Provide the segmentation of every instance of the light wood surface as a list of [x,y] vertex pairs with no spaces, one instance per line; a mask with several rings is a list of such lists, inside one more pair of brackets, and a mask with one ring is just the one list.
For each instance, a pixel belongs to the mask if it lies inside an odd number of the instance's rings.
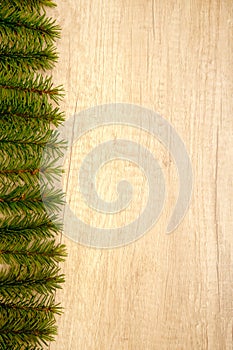
[[[58,320],[58,335],[50,350],[228,350],[232,349],[233,281],[232,235],[233,231],[232,208],[233,187],[232,172],[233,150],[232,144],[233,122],[232,114],[233,100],[232,58],[233,52],[233,1],[227,0],[57,0],[58,7],[48,12],[62,25],[62,39],[58,42],[59,62],[53,72],[55,82],[64,85],[67,94],[60,108],[65,110],[67,118],[87,108],[104,103],[121,102],[137,104],[157,112],[171,123],[184,141],[191,159],[195,178],[191,205],[187,214],[181,224],[173,234],[165,235],[166,227],[177,196],[177,178],[174,164],[167,151],[149,135],[136,130],[122,128],[111,130],[105,127],[86,136],[74,149],[72,163],[78,165],[83,155],[96,143],[111,135],[117,137],[116,131],[147,146],[161,163],[166,179],[167,197],[163,213],[153,229],[136,242],[121,248],[106,250],[84,247],[64,236],[60,239],[66,243],[69,255],[62,267],[66,275],[66,282],[62,290],[57,293],[57,299],[65,306],[64,314]],[[126,171],[136,191],[134,205],[125,216],[113,219],[95,214],[85,206],[71,182],[67,184],[67,195],[77,215],[81,215],[84,220],[91,220],[102,227],[119,224],[134,217],[145,203],[147,188],[141,195],[136,192],[144,183],[143,175],[134,165],[112,162],[99,177],[99,190],[106,199],[112,198],[112,188],[107,180],[111,175],[114,182]],[[78,172],[74,166],[73,177]]]

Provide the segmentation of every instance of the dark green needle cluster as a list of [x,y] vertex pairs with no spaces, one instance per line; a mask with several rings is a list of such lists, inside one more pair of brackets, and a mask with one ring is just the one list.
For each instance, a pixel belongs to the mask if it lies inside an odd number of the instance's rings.
[[63,95],[62,86],[54,86],[52,79],[46,72],[54,66],[58,58],[55,43],[60,36],[60,28],[53,19],[47,17],[44,8],[56,6],[52,0],[0,0],[0,349],[12,350],[37,349],[47,349],[57,331],[55,317],[61,313],[61,307],[55,302],[55,292],[65,280],[58,264],[63,261],[66,255],[65,246],[57,241],[62,228],[59,218],[59,211],[64,200],[62,192],[52,185],[61,176],[62,170],[57,164],[65,149],[65,143],[61,141],[55,128],[64,120],[64,115],[59,108],[59,102]]

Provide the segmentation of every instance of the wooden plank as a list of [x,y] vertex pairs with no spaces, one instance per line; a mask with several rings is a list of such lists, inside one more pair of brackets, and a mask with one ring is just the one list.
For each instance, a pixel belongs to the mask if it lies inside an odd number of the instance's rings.
[[[56,342],[50,346],[51,350],[76,349],[97,350],[212,349],[232,349],[232,193],[232,116],[232,39],[233,5],[230,0],[203,1],[199,0],[151,0],[117,0],[67,0],[58,2],[58,8],[49,11],[63,27],[62,38],[59,42],[60,60],[53,73],[56,82],[65,84],[66,96],[62,106],[66,112],[67,118],[87,108],[105,103],[120,102],[137,104],[157,112],[171,123],[184,141],[191,158],[195,178],[192,201],[188,212],[182,223],[172,235],[166,235],[165,230],[177,196],[177,177],[173,160],[159,142],[143,132],[122,127],[111,129],[104,127],[83,138],[80,147],[75,148],[71,159],[74,182],[70,181],[67,186],[67,193],[77,214],[100,225],[119,224],[124,218],[110,219],[87,210],[74,189],[77,170],[81,155],[87,153],[93,145],[108,137],[120,134],[145,145],[158,157],[166,177],[167,197],[163,213],[153,229],[136,242],[121,248],[106,250],[84,247],[72,241],[64,235],[61,240],[66,243],[69,255],[63,267],[67,282],[57,296],[65,308],[63,316],[58,319],[59,328]],[[112,162],[99,177],[98,189],[110,199],[115,190],[105,180],[116,174],[116,179],[127,171],[136,192],[145,182],[137,167]],[[133,210],[125,219],[130,220],[144,202],[139,195]]]

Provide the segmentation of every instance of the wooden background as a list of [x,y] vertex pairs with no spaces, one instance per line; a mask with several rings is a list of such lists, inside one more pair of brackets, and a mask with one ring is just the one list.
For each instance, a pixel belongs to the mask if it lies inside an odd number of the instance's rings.
[[[233,121],[232,115],[233,99],[233,81],[232,77],[233,59],[233,1],[226,0],[57,0],[58,7],[47,12],[62,25],[62,37],[58,44],[60,59],[53,73],[55,83],[64,85],[66,92],[61,108],[65,110],[67,118],[75,113],[99,104],[117,102],[134,103],[153,110],[167,119],[175,128],[185,143],[191,159],[195,178],[192,201],[187,215],[176,231],[169,236],[165,234],[166,226],[176,200],[177,186],[175,167],[168,151],[149,136],[134,130],[120,130],[127,137],[138,140],[152,150],[160,161],[166,176],[167,198],[163,213],[153,229],[133,244],[116,249],[104,250],[84,247],[64,236],[60,240],[66,243],[69,255],[62,267],[66,275],[66,282],[63,289],[57,293],[57,300],[62,302],[65,309],[63,316],[58,319],[58,335],[55,342],[49,346],[51,350],[178,350],[200,349],[219,350],[232,349],[233,281],[232,235],[233,231],[232,208],[233,185],[232,172],[233,149],[232,145]],[[125,170],[135,186],[135,191],[143,186],[144,179],[135,166],[112,163],[99,178],[99,190],[107,198],[111,198],[111,186],[107,189],[105,181],[115,174],[124,174]],[[75,184],[67,184],[67,197],[76,212],[86,220],[91,219],[103,226],[111,224],[106,217],[95,217],[95,213],[90,213],[80,199]],[[84,153],[103,138],[117,131],[102,128],[99,132],[85,137],[73,151],[72,164],[80,163],[80,149]],[[144,195],[140,195],[126,220],[133,217],[144,200]],[[77,176],[77,167],[73,167],[73,176]]]

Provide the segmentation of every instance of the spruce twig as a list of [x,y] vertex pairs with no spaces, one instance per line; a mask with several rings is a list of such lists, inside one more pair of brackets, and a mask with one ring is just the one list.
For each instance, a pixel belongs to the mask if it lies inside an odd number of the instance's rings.
[[[37,317],[29,320],[25,317],[21,319],[17,317],[18,318],[13,318],[11,323],[4,323],[0,331],[0,343],[8,345],[8,349],[12,349],[12,345],[16,347],[18,343],[19,344],[25,343],[23,344],[30,346],[30,342],[40,346],[46,345],[50,341],[54,340],[54,336],[52,334],[57,334],[57,329],[55,326],[55,320],[46,319],[46,318],[37,315]],[[4,312],[2,317],[9,318],[9,313]]]
[[49,222],[54,219],[57,224],[58,220],[58,215],[56,214],[48,216],[48,213],[44,210],[37,211],[35,210],[28,210],[28,212],[24,212],[23,210],[19,210],[18,212],[7,210],[9,211],[1,212],[2,216],[0,222],[0,233],[2,229],[5,230],[19,230],[27,228],[35,228],[45,223],[45,222]]
[[21,310],[27,312],[37,313],[37,311],[43,313],[48,316],[53,316],[54,314],[61,315],[62,311],[60,304],[56,304],[54,298],[54,296],[48,295],[50,296],[46,296],[38,297],[32,296],[28,299],[22,298],[15,299],[13,302],[11,298],[6,298],[2,301],[0,297],[0,308],[3,310]]
[[55,314],[61,314],[62,308],[54,302],[54,294],[64,281],[64,275],[60,273],[59,263],[63,261],[66,256],[65,246],[56,241],[56,237],[61,233],[62,227],[58,214],[64,199],[61,191],[53,187],[53,181],[61,176],[61,168],[57,164],[66,146],[56,131],[51,130],[51,126],[58,126],[64,119],[64,114],[53,104],[58,104],[63,95],[62,86],[53,86],[52,78],[43,75],[37,71],[52,69],[58,58],[54,43],[60,35],[60,29],[56,22],[42,13],[45,6],[56,6],[52,0],[2,0],[0,4],[0,149],[0,262],[1,266],[0,273],[0,349],[41,350],[53,340],[57,332],[55,321]]
[[39,212],[43,213],[45,210],[49,212],[58,212],[60,208],[60,205],[64,203],[63,198],[63,193],[58,189],[49,189],[45,188],[45,189],[36,188],[32,189],[24,188],[16,188],[11,192],[6,194],[2,193],[0,200],[0,212],[18,212],[22,210],[25,213],[31,214],[30,213],[32,210],[39,213]]
[[3,99],[11,100],[15,98],[19,99],[20,98],[25,100],[26,99],[30,101],[34,98],[35,99],[39,100],[41,96],[43,96],[54,101],[54,102],[58,103],[63,96],[63,90],[61,86],[53,87],[52,77],[47,77],[45,78],[40,74],[28,76],[24,74],[19,75],[13,75],[11,71],[8,75],[0,77],[0,98]]
[[[17,10],[26,10],[30,12],[31,11],[34,9],[38,11],[45,8],[46,7],[55,7],[56,5],[56,3],[52,0],[11,0],[10,3],[10,5],[16,9]],[[7,4],[9,4],[9,2],[10,1],[6,1]],[[4,4],[4,1],[3,2]]]
[[20,121],[22,123],[31,119],[41,119],[45,121],[45,123],[49,122],[57,126],[64,120],[64,113],[60,111],[58,107],[55,107],[45,99],[41,98],[39,102],[34,100],[26,99],[25,100],[21,99],[15,99],[5,100],[4,103],[0,105],[0,120],[4,121],[13,118],[18,118]]
[[42,43],[46,42],[51,43],[56,39],[60,38],[60,27],[54,23],[56,22],[50,18],[47,18],[45,14],[40,16],[36,13],[28,12],[30,13],[25,12],[25,8],[21,11],[17,11],[13,6],[9,7],[5,7],[3,6],[0,10],[0,36],[2,41],[14,41],[19,38],[26,35],[32,40]]
[[44,221],[31,224],[31,226],[27,224],[25,224],[25,226],[20,227],[8,226],[1,228],[0,229],[0,240],[8,239],[10,235],[12,238],[12,240],[14,236],[16,239],[23,238],[29,241],[31,241],[34,239],[41,240],[48,239],[52,238],[57,235],[61,232],[61,226],[58,222],[56,223],[55,223],[48,218],[44,220]]
[[1,240],[0,259],[0,264],[15,264],[30,265],[34,262],[42,266],[46,264],[50,265],[53,263],[63,262],[66,255],[65,246],[57,243],[53,240],[47,241],[49,240],[40,241],[38,244],[38,240],[31,240],[29,243],[24,237],[20,238],[12,236]]
[[53,68],[58,58],[55,47],[51,44],[49,44],[45,47],[40,46],[35,43],[30,42],[30,46],[28,45],[26,46],[20,42],[16,42],[16,43],[12,45],[0,44],[0,68],[8,70],[11,69],[19,70],[23,72],[32,71],[32,72],[40,69],[45,71]]
[[64,283],[64,274],[59,274],[60,270],[58,267],[53,264],[51,266],[45,265],[42,267],[35,263],[29,266],[24,265],[19,267],[15,266],[13,270],[12,266],[9,271],[5,269],[5,270],[0,271],[0,294],[2,298],[29,298],[33,295],[51,295],[56,289],[61,288],[61,283]]

